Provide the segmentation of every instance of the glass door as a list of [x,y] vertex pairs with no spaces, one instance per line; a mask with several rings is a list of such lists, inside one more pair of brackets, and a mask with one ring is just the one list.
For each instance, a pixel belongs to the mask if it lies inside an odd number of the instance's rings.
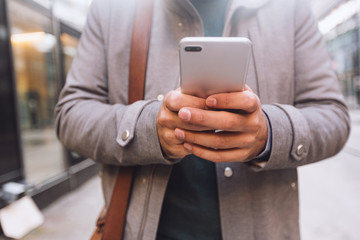
[[14,64],[16,80],[17,97],[20,121],[21,135],[26,181],[36,184],[43,182],[60,173],[65,171],[65,161],[63,147],[56,138],[54,122],[54,108],[57,100],[58,88],[56,73],[55,58],[55,49],[57,40],[52,31],[52,22],[50,16],[18,1],[8,1],[8,10],[10,19],[11,41],[14,59]]

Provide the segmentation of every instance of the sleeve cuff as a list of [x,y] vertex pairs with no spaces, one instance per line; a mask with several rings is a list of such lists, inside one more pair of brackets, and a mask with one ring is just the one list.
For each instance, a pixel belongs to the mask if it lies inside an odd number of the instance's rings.
[[301,165],[301,161],[305,160],[310,143],[308,125],[306,120],[301,113],[301,111],[292,106],[288,105],[275,104],[273,105],[264,105],[263,110],[267,115],[271,129],[271,140],[272,144],[268,161],[257,165],[252,164],[252,167],[257,171],[272,169],[276,169],[293,168]]
[[[128,118],[126,120],[127,124],[125,128],[125,123],[122,123],[121,129],[124,129],[119,134],[118,138],[121,138],[118,140],[119,144],[125,144],[124,149],[128,152],[127,156],[131,156],[129,160],[132,164],[137,165],[163,164],[167,164],[167,165],[176,163],[181,160],[170,160],[165,158],[162,152],[161,146],[158,137],[156,125],[156,121],[158,112],[162,104],[162,101],[153,100],[144,105],[143,106],[138,114],[125,114]],[[124,141],[124,137],[128,135],[127,130],[129,128],[129,137]],[[137,104],[138,102],[134,103]]]

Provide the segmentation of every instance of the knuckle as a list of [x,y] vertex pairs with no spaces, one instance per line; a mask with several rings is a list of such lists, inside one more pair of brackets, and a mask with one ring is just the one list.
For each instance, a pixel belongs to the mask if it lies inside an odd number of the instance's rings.
[[174,135],[172,131],[165,131],[163,135],[164,140],[167,141],[168,144],[171,144],[171,141],[174,137]]
[[166,123],[165,118],[164,118],[162,113],[159,113],[157,120],[157,123],[162,127],[164,127]]
[[255,131],[258,131],[260,128],[260,118],[256,117],[253,121],[253,127]]
[[173,90],[174,91],[171,91],[166,95],[165,100],[167,107],[173,110],[176,109],[178,110],[179,106],[179,105],[181,101],[179,97],[179,93],[178,92]]
[[206,120],[206,119],[203,113],[199,112],[201,113],[197,113],[195,110],[192,114],[193,114],[195,119],[196,119],[196,123],[201,124],[203,124]]
[[225,94],[224,101],[224,103],[225,107],[226,107],[230,105],[231,105],[232,101],[232,98],[227,94]]
[[235,118],[231,117],[229,119],[228,117],[225,121],[225,128],[228,129],[235,129],[233,128],[237,127],[238,122],[237,121]]
[[197,139],[194,135],[194,134],[190,132],[186,132],[185,137],[185,139],[183,140],[193,143],[197,143]]
[[253,145],[256,141],[256,136],[252,134],[251,133],[248,137],[247,142],[248,140],[248,145]]
[[170,101],[172,97],[176,94],[176,91],[174,90],[170,91],[166,94],[164,101],[165,99],[165,103],[166,102]]
[[258,97],[254,94],[250,94],[249,97],[248,103],[249,107],[248,105],[250,111],[254,111],[258,108],[259,102],[259,101]]
[[228,141],[227,140],[225,137],[221,136],[216,136],[214,141],[213,148],[218,149],[225,148],[223,147],[227,146]]
[[159,114],[158,115],[157,121],[160,126],[162,127],[166,127],[166,126],[169,121],[169,119],[165,112],[166,111],[160,110]]
[[255,134],[250,132],[246,133],[245,133],[241,140],[241,144],[242,148],[245,148],[243,149],[253,146],[254,142],[256,141],[257,137],[256,132]]
[[249,133],[250,132],[259,132],[260,128],[261,128],[260,119],[256,116],[251,118],[249,123],[247,127]]

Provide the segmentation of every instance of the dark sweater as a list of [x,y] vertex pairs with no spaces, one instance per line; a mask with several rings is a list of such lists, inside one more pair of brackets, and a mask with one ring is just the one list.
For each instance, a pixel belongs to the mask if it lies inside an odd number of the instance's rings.
[[[157,237],[158,240],[172,239],[187,240],[221,240],[221,234],[217,182],[216,177],[215,164],[211,162],[197,157],[193,155],[189,155],[178,164],[174,165],[165,196],[160,219]],[[198,11],[203,21],[205,33],[205,36],[222,36],[227,0],[190,0]]]

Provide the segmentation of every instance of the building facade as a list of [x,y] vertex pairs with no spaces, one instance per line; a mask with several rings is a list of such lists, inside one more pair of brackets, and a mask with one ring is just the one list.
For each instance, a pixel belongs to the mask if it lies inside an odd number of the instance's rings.
[[340,83],[341,88],[346,99],[349,107],[352,110],[360,108],[360,64],[359,60],[360,56],[360,0],[351,0],[340,5],[319,22],[319,26],[324,35],[324,37],[327,43],[329,53],[332,60],[333,68],[337,73]]
[[[56,138],[54,108],[72,61],[75,55],[82,28],[85,24],[87,8],[90,2],[86,0],[69,1],[21,0],[0,0],[0,116],[0,186],[9,182],[17,182],[23,184],[27,194],[31,195],[40,207],[45,207],[60,196],[75,188],[98,172],[99,167],[92,160],[86,159],[73,152],[67,151]],[[1,199],[0,206],[8,204],[7,199]],[[0,192],[0,198],[6,194]]]

